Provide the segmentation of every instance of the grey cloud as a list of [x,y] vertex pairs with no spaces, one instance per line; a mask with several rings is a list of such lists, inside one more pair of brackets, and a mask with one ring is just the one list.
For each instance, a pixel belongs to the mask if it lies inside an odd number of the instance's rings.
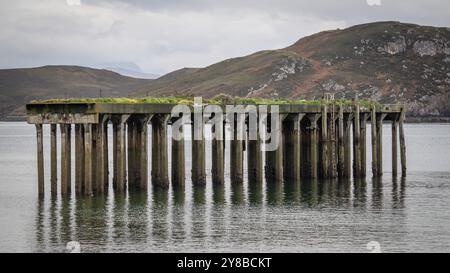
[[145,72],[164,73],[187,66],[205,66],[223,59],[248,54],[258,50],[278,48],[286,46],[304,36],[318,31],[374,21],[393,20],[429,25],[450,26],[448,13],[450,3],[436,0],[421,1],[391,0],[382,0],[382,6],[369,7],[364,0],[327,1],[323,0],[305,1],[296,0],[205,1],[187,0],[183,1],[105,0],[82,0],[82,6],[68,6],[65,0],[17,0],[0,2],[0,60],[0,68],[34,66],[49,64],[71,64],[91,66],[99,66],[104,63],[137,63]]

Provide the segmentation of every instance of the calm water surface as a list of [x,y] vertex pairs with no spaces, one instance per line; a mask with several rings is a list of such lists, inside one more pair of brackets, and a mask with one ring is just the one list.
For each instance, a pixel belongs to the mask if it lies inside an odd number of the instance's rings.
[[[267,184],[258,187],[249,185],[233,186],[228,179],[225,187],[213,187],[209,175],[207,187],[201,189],[193,188],[190,181],[190,161],[186,165],[187,182],[185,190],[154,191],[150,186],[148,193],[139,193],[116,196],[111,192],[102,197],[90,198],[51,198],[49,194],[42,200],[37,199],[35,127],[24,123],[0,123],[0,252],[63,252],[68,241],[80,241],[83,251],[92,252],[229,252],[233,251],[248,252],[367,252],[366,244],[371,241],[378,241],[385,252],[395,252],[450,251],[450,124],[406,124],[408,175],[405,180],[392,178],[390,152],[390,126],[386,125],[384,132],[384,177],[380,180],[374,180],[369,176],[366,180],[303,182],[299,185],[290,183],[279,186]],[[46,130],[46,190],[49,189],[48,134]],[[370,165],[370,144],[367,161]],[[210,161],[207,166],[210,175]],[[186,152],[189,156],[189,144]]]

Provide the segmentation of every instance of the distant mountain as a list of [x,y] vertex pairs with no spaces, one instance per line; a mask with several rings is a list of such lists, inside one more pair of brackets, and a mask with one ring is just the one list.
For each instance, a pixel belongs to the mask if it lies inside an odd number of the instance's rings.
[[44,67],[25,69],[6,69],[0,70],[0,120],[7,120],[18,119],[24,116],[25,112],[25,104],[35,99],[74,97],[96,97],[100,96],[107,97],[128,96],[133,92],[149,84],[150,80],[130,78],[111,71],[74,66],[44,66]]
[[141,71],[131,70],[123,68],[113,67],[105,67],[106,70],[109,70],[120,74],[124,76],[142,79],[155,79],[159,77],[161,76],[157,74],[155,74],[145,73]]
[[450,29],[443,27],[433,27],[395,22],[378,22],[354,26],[343,30],[324,31],[301,39],[293,45],[282,49],[258,52],[244,57],[229,59],[204,68],[185,68],[168,74],[153,81],[136,93],[138,95],[149,93],[155,95],[181,94],[198,95],[210,97],[220,93],[226,93],[234,96],[259,97],[319,98],[325,93],[334,93],[336,98],[371,98],[385,103],[400,102],[406,103],[410,115],[425,116],[450,116]]

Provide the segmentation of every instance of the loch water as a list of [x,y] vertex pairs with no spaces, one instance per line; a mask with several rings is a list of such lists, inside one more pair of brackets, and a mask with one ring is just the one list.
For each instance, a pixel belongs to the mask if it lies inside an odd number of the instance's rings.
[[[226,184],[221,187],[213,186],[210,177],[211,162],[207,161],[207,187],[193,187],[190,178],[190,147],[186,144],[186,185],[184,189],[155,190],[150,186],[148,192],[116,194],[110,189],[107,194],[91,198],[75,197],[52,197],[49,193],[39,200],[37,193],[35,127],[22,122],[0,122],[0,252],[64,252],[69,241],[79,241],[82,252],[369,252],[368,243],[379,245],[381,252],[450,252],[450,124],[405,124],[408,170],[406,178],[392,177],[391,168],[390,125],[386,124],[384,131],[384,176],[379,179],[372,179],[370,169],[370,126],[367,135],[368,146],[367,163],[368,177],[364,179],[288,182],[277,185],[266,181],[261,185],[249,185],[246,180],[242,185],[234,185],[229,178],[229,169],[226,168]],[[45,161],[46,191],[49,191],[49,130],[45,127]],[[207,159],[211,156],[210,146],[207,142]]]

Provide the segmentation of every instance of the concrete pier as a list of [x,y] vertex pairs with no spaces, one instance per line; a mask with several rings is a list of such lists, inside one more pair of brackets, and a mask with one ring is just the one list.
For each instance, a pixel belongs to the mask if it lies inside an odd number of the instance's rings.
[[275,150],[270,150],[266,151],[266,162],[265,171],[266,181],[277,183],[282,183],[283,181],[283,137],[282,133],[284,120],[286,117],[286,115],[278,115],[278,120],[279,128],[277,128],[271,123],[272,117],[268,117],[268,128],[267,128],[272,135],[272,138],[268,141],[274,142],[278,142],[279,144]]
[[[43,134],[43,125],[50,124],[50,193],[56,194],[59,180],[61,194],[65,196],[71,194],[71,127],[75,127],[75,194],[90,196],[103,193],[108,189],[109,177],[108,159],[111,154],[113,161],[113,189],[120,194],[128,190],[146,191],[149,177],[148,132],[150,123],[152,135],[151,179],[153,187],[167,189],[171,183],[178,188],[185,186],[185,160],[192,160],[192,181],[194,186],[205,186],[206,180],[205,123],[203,119],[203,106],[195,106],[197,115],[192,115],[192,158],[185,158],[185,142],[183,129],[178,132],[182,137],[168,142],[168,128],[180,118],[171,117],[172,104],[119,104],[97,103],[45,104],[33,103],[27,105],[28,123],[36,125],[38,185],[39,196],[45,193]],[[234,113],[232,139],[230,145],[230,167],[231,181],[236,188],[248,177],[249,185],[261,185],[264,180],[264,170],[267,183],[280,186],[283,182],[294,181],[294,186],[306,179],[350,178],[352,171],[355,178],[362,178],[366,176],[367,149],[366,144],[367,122],[372,124],[372,171],[374,178],[383,175],[383,122],[390,122],[392,131],[392,170],[394,177],[399,170],[397,157],[400,151],[401,175],[406,177],[406,146],[404,128],[404,107],[397,105],[381,105],[365,106],[356,102],[352,104],[340,104],[332,101],[326,104],[277,105],[278,113],[261,115],[260,111],[250,114]],[[223,137],[212,139],[212,183],[218,187],[225,184],[225,126],[226,106],[216,107],[224,110],[222,119],[212,126],[212,135],[218,135]],[[58,124],[60,128],[60,179],[57,179],[57,128]],[[113,127],[113,149],[109,152],[108,141],[108,125],[111,121]],[[250,136],[250,126],[260,130],[267,129],[262,134],[274,139],[262,139],[260,134]],[[272,142],[280,144],[273,149],[263,150],[261,143],[266,146]],[[248,174],[244,173],[245,151]],[[267,128],[262,125],[263,118],[267,118]],[[171,166],[171,181],[169,179],[169,166]]]
[[402,177],[406,177],[406,169],[407,171],[406,162],[406,147],[404,130],[404,126],[403,126],[405,118],[405,111],[406,110],[402,109],[400,115],[399,124],[399,128],[400,148],[400,153],[401,163],[402,173]]
[[393,176],[397,176],[397,171],[398,163],[397,165],[398,150],[397,143],[398,139],[397,134],[398,136],[398,124],[397,117],[394,117],[391,122],[392,128],[392,133],[391,138],[392,142],[391,146],[392,150],[391,154],[392,156],[392,174]]
[[353,130],[353,177],[357,178],[361,177],[361,169],[362,165],[361,156],[361,135],[360,114],[360,110],[359,105],[355,105],[354,109]]
[[361,166],[360,177],[366,177],[367,173],[367,149],[366,145],[367,137],[367,121],[369,117],[369,113],[360,113],[360,152]]
[[84,192],[84,168],[85,164],[84,162],[85,158],[84,151],[84,126],[81,124],[75,124],[75,191],[78,195]]
[[155,187],[164,188],[164,189],[169,187],[168,162],[168,148],[167,144],[168,140],[167,135],[167,123],[170,117],[170,114],[155,114],[151,120],[152,126],[152,174],[151,172],[152,179],[152,183]]
[[213,137],[212,142],[212,181],[214,185],[225,185],[225,173],[224,175],[225,167],[225,143],[224,139],[225,128],[225,124],[222,116],[222,122],[214,124],[211,128]]
[[45,184],[44,177],[44,161],[43,140],[43,128],[42,124],[35,124],[36,129],[36,133],[37,139],[36,137],[37,149],[37,160],[38,180],[38,193],[40,196],[44,195],[44,182]]
[[[171,146],[172,151],[171,155],[172,161],[171,168],[172,184],[178,188],[183,188],[185,185],[185,149],[184,126],[181,126],[178,132],[172,131],[172,135],[177,135],[177,139],[173,138],[172,141],[172,148]],[[182,120],[182,117],[178,118]]]
[[320,126],[320,144],[319,142],[320,150],[320,168],[319,172],[320,174],[319,176],[323,178],[328,178],[329,176],[329,166],[330,162],[329,152],[328,123],[328,106],[326,105],[322,105],[322,111],[320,121],[321,119]]
[[230,178],[233,183],[242,183],[244,178],[243,164],[244,160],[244,154],[245,132],[246,132],[245,127],[245,116],[242,114],[235,114],[231,126],[233,126],[232,130],[233,138],[230,145]]
[[114,125],[113,127],[114,133],[113,138],[114,136],[114,154],[115,158],[114,160],[115,164],[114,165],[115,185],[115,189],[120,192],[124,192],[126,188],[126,159],[125,161],[126,151],[125,147],[126,145],[126,137],[125,133],[126,129],[126,123],[130,115],[124,114],[126,115],[112,115],[111,119]]
[[90,196],[93,194],[92,183],[92,128],[92,124],[84,124],[84,156],[85,154],[84,161],[84,192],[85,196]]
[[382,176],[383,174],[383,152],[382,154],[383,148],[383,122],[386,116],[386,114],[382,113],[377,113],[376,116],[376,144],[377,166],[376,164],[377,172],[377,176]]
[[283,156],[284,181],[290,181],[299,182],[301,178],[301,121],[305,114],[293,114],[287,116],[283,123],[283,151],[286,151]]
[[52,195],[57,194],[57,125],[55,124],[51,124],[50,141],[50,146],[51,152],[50,150],[51,156],[51,191]]
[[317,178],[318,176],[318,144],[319,146],[318,139],[318,126],[317,122],[320,117],[320,114],[309,114],[307,116],[310,122],[309,128],[310,132],[310,141],[309,145],[310,147],[309,151],[310,155],[310,159],[309,174],[310,178]]
[[71,124],[60,124],[61,136],[61,143],[60,141],[61,147],[61,195],[69,195],[71,192]]
[[192,147],[191,158],[193,163],[191,173],[191,179],[194,185],[198,185],[203,186],[206,184],[206,163],[205,159],[206,155],[205,146],[204,129],[204,125],[203,120],[197,120],[197,118],[201,118],[201,116],[197,117],[193,117],[192,120],[191,132],[192,134]]

